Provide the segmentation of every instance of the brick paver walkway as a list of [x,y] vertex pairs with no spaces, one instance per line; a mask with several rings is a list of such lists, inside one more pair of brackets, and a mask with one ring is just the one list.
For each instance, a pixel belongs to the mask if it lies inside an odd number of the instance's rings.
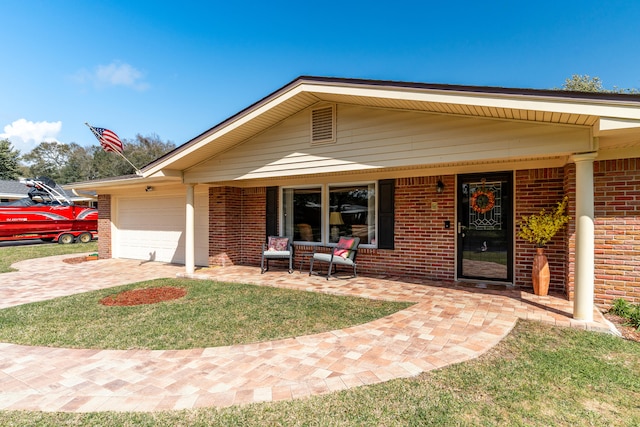
[[[230,405],[297,398],[405,377],[477,357],[499,342],[513,327],[518,319],[534,319],[560,325],[607,331],[609,326],[597,310],[594,323],[573,321],[571,303],[555,296],[539,297],[515,290],[492,291],[425,281],[412,283],[398,279],[366,277],[329,281],[317,276],[273,270],[263,275],[255,267],[226,267],[199,270],[197,276],[293,289],[418,303],[405,310],[363,325],[319,334],[263,343],[202,349],[154,351],[81,350],[23,346],[0,342],[0,409],[83,412],[96,411],[150,411]],[[104,260],[73,264],[62,263],[62,259],[77,254],[22,262],[14,265],[22,271],[0,275],[0,308],[159,277],[174,277],[182,272],[184,267],[127,260]]]

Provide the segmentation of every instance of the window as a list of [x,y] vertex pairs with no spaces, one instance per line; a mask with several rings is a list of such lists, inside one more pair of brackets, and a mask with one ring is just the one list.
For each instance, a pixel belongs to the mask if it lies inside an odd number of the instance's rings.
[[376,245],[376,200],[375,195],[376,187],[375,183],[349,185],[327,185],[319,187],[305,188],[283,188],[283,222],[285,234],[293,237],[294,241],[301,242],[330,243],[336,243],[341,236],[356,236],[360,238],[360,243],[364,245]]
[[340,236],[353,236],[360,237],[360,244],[375,244],[375,184],[370,184],[366,185],[342,186],[333,186],[329,187],[329,223],[330,229],[329,238],[329,242],[334,243],[338,241]]
[[293,241],[322,242],[322,187],[315,188],[288,188],[283,190],[283,210],[285,235],[293,237]]

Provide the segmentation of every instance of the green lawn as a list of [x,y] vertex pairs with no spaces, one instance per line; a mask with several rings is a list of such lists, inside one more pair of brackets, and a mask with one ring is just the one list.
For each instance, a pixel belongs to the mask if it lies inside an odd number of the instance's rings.
[[[42,346],[114,349],[181,349],[210,347],[266,341],[323,332],[369,322],[406,308],[413,304],[378,301],[363,298],[347,297],[242,284],[221,283],[212,281],[179,279],[159,279],[145,282],[58,298],[52,300],[22,305],[0,310],[0,341]],[[180,299],[160,303],[127,307],[107,306],[98,303],[102,298],[126,290],[161,286],[184,287],[189,293]]]
[[10,267],[13,263],[23,260],[44,257],[58,255],[78,253],[93,252],[97,252],[97,242],[93,241],[86,244],[77,243],[64,245],[52,243],[46,244],[37,244],[21,246],[12,246],[0,247],[0,273],[16,271]]

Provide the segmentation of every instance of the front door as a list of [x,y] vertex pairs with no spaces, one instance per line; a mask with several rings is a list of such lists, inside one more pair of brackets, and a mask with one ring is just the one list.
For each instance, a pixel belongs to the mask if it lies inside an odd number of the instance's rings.
[[502,173],[494,173],[459,175],[457,179],[458,218],[457,227],[457,280],[471,279],[513,283],[513,175],[510,171]]

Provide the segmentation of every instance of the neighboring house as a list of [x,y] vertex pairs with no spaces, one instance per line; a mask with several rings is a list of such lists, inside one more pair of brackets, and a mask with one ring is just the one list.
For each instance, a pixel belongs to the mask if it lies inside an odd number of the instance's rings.
[[364,274],[387,274],[419,277],[442,281],[473,281],[531,287],[530,270],[535,247],[516,237],[520,217],[553,207],[568,194],[571,223],[547,248],[552,274],[551,290],[561,291],[575,301],[574,318],[591,320],[593,303],[606,307],[616,296],[640,303],[640,96],[633,95],[461,86],[313,77],[301,77],[143,168],[142,176],[73,184],[75,189],[99,192],[101,257],[130,258],[185,263],[186,273],[194,272],[194,265],[259,265],[261,245],[269,234],[291,235],[298,244],[307,247],[335,242],[339,235],[359,235],[362,241],[357,270]]
[[4,180],[0,180],[0,203],[12,201],[20,199],[27,197],[27,195],[29,188],[24,185],[18,181]]

